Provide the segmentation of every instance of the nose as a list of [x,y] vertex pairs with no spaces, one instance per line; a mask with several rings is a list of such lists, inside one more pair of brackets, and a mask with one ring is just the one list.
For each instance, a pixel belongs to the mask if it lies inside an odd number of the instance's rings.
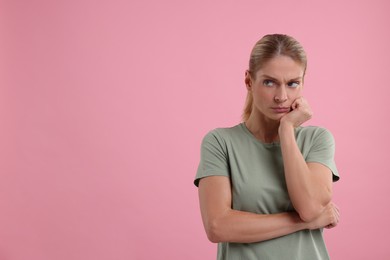
[[280,86],[276,92],[275,95],[274,99],[276,103],[282,103],[286,101],[287,101],[288,97],[287,96],[287,92],[284,86]]

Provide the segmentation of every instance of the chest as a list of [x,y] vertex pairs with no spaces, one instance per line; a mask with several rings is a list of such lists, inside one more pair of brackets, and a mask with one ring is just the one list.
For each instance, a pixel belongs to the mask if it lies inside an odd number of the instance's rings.
[[229,153],[229,162],[232,187],[233,207],[234,209],[258,213],[267,214],[282,212],[292,210],[290,199],[287,190],[284,173],[283,161],[280,148],[279,146],[264,147],[254,146],[248,146],[246,150],[240,150],[239,154],[234,148]]

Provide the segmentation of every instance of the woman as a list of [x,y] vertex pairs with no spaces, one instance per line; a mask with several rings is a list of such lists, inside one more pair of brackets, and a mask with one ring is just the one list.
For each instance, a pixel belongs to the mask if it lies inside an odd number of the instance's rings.
[[301,127],[300,125],[311,118],[312,113],[308,103],[301,95],[306,67],[306,55],[301,45],[291,36],[275,34],[265,36],[257,42],[251,53],[249,67],[245,75],[245,82],[248,93],[242,123],[230,128],[219,128],[208,133],[202,142],[201,159],[194,184],[199,187],[199,196],[202,219],[209,240],[218,244],[217,259],[278,259],[297,259],[302,260],[329,259],[322,235],[322,227],[331,228],[336,226],[339,220],[339,209],[331,202],[332,194],[332,182],[340,179],[334,162],[334,141],[330,132],[321,127]]

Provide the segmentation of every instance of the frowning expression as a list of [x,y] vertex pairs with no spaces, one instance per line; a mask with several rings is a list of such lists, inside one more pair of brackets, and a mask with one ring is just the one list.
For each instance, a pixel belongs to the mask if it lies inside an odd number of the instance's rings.
[[251,77],[247,71],[246,76],[247,90],[252,92],[253,100],[253,107],[252,112],[254,116],[263,116],[271,120],[279,120],[282,116],[291,111],[291,106],[295,99],[301,97],[301,91],[303,86],[304,68],[301,64],[287,56],[281,55],[273,58],[264,64],[256,73],[254,78]]

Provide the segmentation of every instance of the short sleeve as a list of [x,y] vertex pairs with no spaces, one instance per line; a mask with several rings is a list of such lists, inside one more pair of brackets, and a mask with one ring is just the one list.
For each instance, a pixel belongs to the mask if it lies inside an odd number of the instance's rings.
[[211,176],[230,176],[229,171],[229,166],[227,152],[226,143],[216,130],[213,130],[206,135],[203,139],[201,146],[201,150],[200,161],[196,175],[194,183],[197,187],[201,178]]
[[333,175],[333,180],[334,182],[339,180],[339,174],[335,162],[334,158],[335,150],[335,143],[333,135],[327,130],[322,127],[319,132],[314,139],[312,145],[306,158],[306,162],[315,162],[320,163],[328,167],[332,171]]

